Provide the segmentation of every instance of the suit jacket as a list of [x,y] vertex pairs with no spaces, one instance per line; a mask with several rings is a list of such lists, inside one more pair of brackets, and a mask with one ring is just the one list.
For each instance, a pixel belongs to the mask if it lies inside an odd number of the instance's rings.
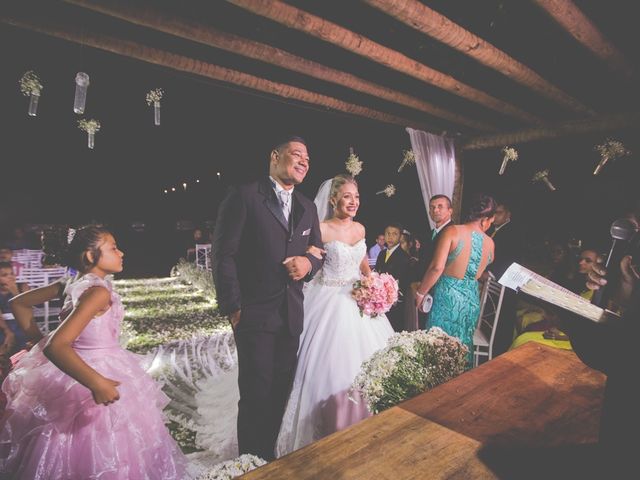
[[499,279],[506,269],[515,261],[519,260],[522,250],[523,239],[520,232],[515,224],[511,221],[503,226],[492,236],[495,245],[493,262],[487,268]]
[[291,256],[306,256],[311,262],[312,270],[305,280],[310,279],[321,266],[323,261],[306,254],[307,246],[312,245],[323,248],[316,205],[295,189],[292,198],[292,209],[289,223],[287,223],[269,178],[265,178],[230,190],[220,206],[215,229],[212,253],[212,270],[220,313],[229,314],[241,309],[241,317],[238,330],[252,330],[277,331],[285,321],[292,335],[300,335],[303,327],[303,306],[302,281],[291,281],[282,263],[285,258]]
[[[382,273],[388,273],[398,280],[400,290],[406,293],[410,278],[409,272],[410,266],[409,256],[399,245],[393,252],[387,261],[385,261],[387,251],[385,250],[381,251],[378,256],[374,267],[377,272]],[[401,297],[398,302],[402,301]]]
[[453,225],[455,224],[451,221],[440,230],[433,239],[431,237],[427,238],[420,248],[419,255],[418,265],[416,269],[418,276],[418,281],[421,281],[423,277],[433,258],[435,250],[435,246],[438,238],[443,231]]

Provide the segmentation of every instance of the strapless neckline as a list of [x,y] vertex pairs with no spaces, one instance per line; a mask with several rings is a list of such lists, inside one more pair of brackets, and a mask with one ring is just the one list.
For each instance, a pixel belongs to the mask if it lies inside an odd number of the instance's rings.
[[348,243],[337,239],[326,242],[323,243],[326,245],[336,242],[350,247],[354,247],[358,245],[365,240],[364,238],[360,240],[353,244],[350,244]]

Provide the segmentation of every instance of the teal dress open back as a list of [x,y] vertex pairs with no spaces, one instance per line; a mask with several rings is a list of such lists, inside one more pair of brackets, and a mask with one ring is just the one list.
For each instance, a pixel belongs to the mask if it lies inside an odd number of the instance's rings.
[[[427,329],[435,326],[443,329],[447,334],[457,337],[469,348],[468,365],[471,365],[473,346],[473,335],[476,327],[480,309],[479,289],[476,277],[482,258],[482,249],[485,236],[477,232],[471,232],[471,251],[464,277],[460,279],[442,274],[432,289],[433,304],[428,316]],[[448,256],[446,263],[447,266],[456,259],[464,247],[464,240],[460,239],[456,248]]]

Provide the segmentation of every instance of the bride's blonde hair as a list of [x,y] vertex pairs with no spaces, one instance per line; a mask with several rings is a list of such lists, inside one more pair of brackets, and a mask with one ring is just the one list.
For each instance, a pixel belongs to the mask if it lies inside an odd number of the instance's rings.
[[348,174],[339,174],[334,177],[332,181],[331,186],[329,197],[330,201],[332,207],[335,208],[334,199],[336,199],[338,194],[340,190],[345,184],[350,183],[354,185],[358,188],[358,184],[354,177]]

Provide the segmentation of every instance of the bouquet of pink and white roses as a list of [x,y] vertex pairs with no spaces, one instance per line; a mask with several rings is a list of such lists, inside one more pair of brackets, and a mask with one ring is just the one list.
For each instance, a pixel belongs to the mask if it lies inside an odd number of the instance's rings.
[[352,296],[355,300],[359,308],[362,316],[363,314],[373,317],[386,313],[398,301],[399,289],[397,280],[391,275],[387,273],[381,273],[373,272],[368,276],[361,276],[361,279],[355,282],[353,286]]

